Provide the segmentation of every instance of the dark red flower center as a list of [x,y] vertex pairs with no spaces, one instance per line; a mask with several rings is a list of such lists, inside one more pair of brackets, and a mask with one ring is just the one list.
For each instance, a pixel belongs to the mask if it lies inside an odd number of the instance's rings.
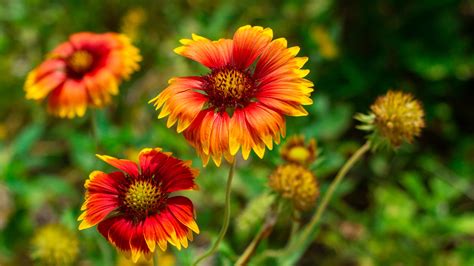
[[81,76],[92,69],[94,62],[94,57],[90,52],[83,50],[80,50],[76,51],[70,56],[66,60],[68,68],[73,75]]
[[152,182],[145,180],[136,180],[131,183],[124,195],[123,201],[128,211],[139,218],[143,218],[150,214],[158,212],[163,204],[167,197],[167,194],[162,192],[160,186]]
[[207,83],[205,89],[205,91],[209,98],[210,105],[220,111],[225,110],[228,108],[242,107],[248,104],[252,99],[255,92],[255,83],[250,74],[246,72],[230,67],[213,70],[209,75],[205,76]]

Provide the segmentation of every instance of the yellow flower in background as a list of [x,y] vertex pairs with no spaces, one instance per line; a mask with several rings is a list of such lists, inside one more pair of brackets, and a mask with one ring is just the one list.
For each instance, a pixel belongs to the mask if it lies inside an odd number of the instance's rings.
[[141,150],[133,147],[128,147],[130,148],[125,149],[123,153],[124,153],[126,159],[130,160],[134,160],[139,157]]
[[42,227],[37,230],[32,240],[32,251],[31,255],[32,259],[37,260],[46,265],[71,265],[77,259],[79,252],[79,244],[78,239],[75,233],[62,225],[58,224],[49,224]]
[[313,40],[318,44],[319,48],[319,52],[323,58],[328,59],[332,59],[336,58],[339,54],[339,50],[337,46],[329,34],[326,28],[325,28],[321,26],[318,26],[313,29],[312,34]]
[[282,195],[282,197],[291,200],[295,208],[302,211],[309,210],[315,205],[319,192],[319,187],[315,177],[311,171],[300,165],[296,164],[286,164],[278,167],[269,177],[269,186],[275,191]]
[[280,151],[281,156],[286,162],[299,164],[302,165],[307,166],[314,162],[316,158],[317,154],[317,148],[315,139],[310,139],[309,143],[306,146],[304,136],[300,135],[296,136],[289,138],[285,145],[283,145]]
[[375,114],[375,125],[382,135],[388,139],[393,146],[397,147],[404,141],[411,143],[415,137],[420,135],[421,129],[425,126],[424,119],[424,111],[419,101],[415,100],[412,94],[397,91],[388,91],[386,95],[379,97],[371,107],[371,111]]
[[139,29],[140,27],[147,19],[146,11],[141,7],[137,7],[129,9],[122,19],[121,24],[121,32],[125,34],[131,38],[132,39],[137,39],[139,35]]

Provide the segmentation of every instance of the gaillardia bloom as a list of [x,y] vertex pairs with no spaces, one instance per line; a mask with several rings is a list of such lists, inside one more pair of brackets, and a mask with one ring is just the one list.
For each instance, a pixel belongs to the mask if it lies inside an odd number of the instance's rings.
[[122,79],[126,79],[139,68],[138,63],[141,59],[138,49],[132,45],[128,37],[124,35],[113,33],[98,34],[86,32],[82,32],[71,35],[68,41],[61,44],[50,53],[45,61],[29,73],[25,83],[26,98],[39,101],[47,98],[48,104],[48,111],[54,115],[62,117],[72,118],[76,116],[83,116],[88,106],[101,107],[109,103],[112,95],[118,94],[118,87]]
[[316,160],[317,152],[317,148],[315,139],[310,139],[309,143],[306,146],[304,136],[300,135],[290,137],[280,151],[281,156],[286,162],[298,164],[305,166],[308,166]]
[[303,116],[308,114],[301,105],[313,104],[310,95],[314,83],[304,78],[310,72],[301,68],[309,58],[296,56],[300,47],[287,47],[287,41],[283,38],[272,40],[273,34],[271,29],[248,25],[238,29],[232,39],[221,39],[215,42],[194,34],[191,39],[180,40],[183,46],[176,48],[175,52],[198,62],[211,69],[208,75],[173,78],[169,81],[169,86],[151,101],[157,109],[162,108],[158,118],[169,116],[166,126],[170,127],[177,123],[177,129],[197,151],[206,166],[211,156],[216,165],[220,165],[223,156],[230,162],[241,147],[243,156],[247,160],[252,149],[262,159],[266,147],[272,149],[274,140],[278,145],[281,135],[285,137],[285,116]]
[[269,186],[275,191],[279,193],[282,197],[292,201],[294,207],[299,210],[303,211],[311,209],[315,204],[316,200],[319,195],[319,186],[313,173],[303,166],[296,164],[286,164],[278,167],[269,177]]
[[83,212],[77,220],[83,220],[79,226],[80,230],[91,227],[98,224],[98,231],[110,242],[127,256],[131,257],[136,263],[142,254],[149,260],[157,244],[162,250],[166,250],[168,242],[180,249],[188,246],[188,241],[193,239],[192,232],[199,233],[199,229],[194,219],[194,210],[192,202],[187,197],[170,195],[177,191],[194,189],[198,188],[194,181],[198,171],[189,167],[192,162],[185,162],[171,156],[171,153],[164,153],[158,148],[153,149],[143,149],[139,155],[139,166],[130,160],[118,159],[108,156],[97,155],[99,158],[120,170],[116,172],[108,173],[97,171],[92,172],[85,184],[86,192],[85,201],[81,209]]

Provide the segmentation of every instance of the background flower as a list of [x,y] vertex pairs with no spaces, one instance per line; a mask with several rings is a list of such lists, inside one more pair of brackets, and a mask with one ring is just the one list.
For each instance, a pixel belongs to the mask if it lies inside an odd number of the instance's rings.
[[76,234],[72,231],[60,224],[49,224],[40,228],[36,231],[31,244],[32,251],[31,252],[31,257],[44,265],[73,265],[79,254],[79,241]]
[[374,149],[381,145],[390,146],[397,149],[403,142],[412,143],[415,137],[419,136],[423,127],[425,127],[424,116],[424,111],[419,101],[415,100],[411,94],[398,91],[393,91],[389,90],[385,95],[378,97],[374,103],[370,106],[371,112],[368,114],[358,114],[354,117],[363,123],[358,128],[372,133],[369,137],[372,143],[371,145]]
[[139,69],[138,63],[141,59],[138,49],[134,47],[126,36],[113,33],[98,34],[86,32],[82,32],[71,35],[68,41],[59,45],[50,53],[45,61],[28,74],[25,85],[26,99],[41,100],[47,98],[48,104],[48,111],[57,116],[71,118],[78,116],[83,116],[88,106],[102,107],[110,102],[111,96],[118,94],[118,87],[123,79],[128,79],[130,74]]
[[319,186],[314,175],[311,171],[300,165],[296,164],[286,164],[277,167],[272,173],[269,178],[269,186],[283,197],[291,201],[295,208],[302,211],[307,211],[314,207],[316,200],[319,195]]

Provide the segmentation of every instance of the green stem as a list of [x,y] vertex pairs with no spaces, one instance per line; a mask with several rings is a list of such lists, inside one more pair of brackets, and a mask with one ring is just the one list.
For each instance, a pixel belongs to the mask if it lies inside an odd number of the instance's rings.
[[90,113],[91,119],[91,131],[92,137],[96,147],[96,150],[98,150],[100,141],[99,138],[97,115],[97,110],[91,110],[91,115]]
[[234,160],[231,165],[228,176],[226,188],[225,202],[225,206],[223,222],[221,229],[219,233],[218,237],[210,249],[204,254],[197,259],[193,264],[195,266],[208,257],[214,254],[218,248],[225,235],[229,225],[230,219],[230,207],[231,189],[232,181],[234,173],[235,167],[235,157]]
[[153,266],[158,266],[158,249],[156,248],[153,255]]
[[249,245],[244,252],[239,258],[235,264],[238,266],[247,265],[251,258],[254,254],[258,246],[262,240],[268,237],[271,233],[281,211],[282,207],[282,201],[279,197],[277,205],[278,205],[276,210],[271,210],[269,214],[268,214],[262,227]]
[[296,249],[305,250],[311,241],[312,236],[319,221],[334,193],[336,189],[345,176],[348,172],[361,157],[368,151],[369,151],[371,146],[370,141],[368,141],[358,149],[349,159],[343,166],[340,170],[335,178],[330,185],[323,198],[316,212],[313,216],[310,221],[305,227],[302,232],[299,238],[294,241],[288,248],[285,253],[289,254],[293,253]]
[[110,246],[106,244],[106,242],[102,239],[98,239],[97,241],[99,248],[102,254],[103,264],[105,266],[111,266],[113,265],[112,260],[113,262],[113,257]]
[[300,226],[300,214],[298,210],[293,210],[293,213],[292,222],[290,234],[288,242],[288,246],[293,242],[295,237],[296,237],[296,233],[297,233]]

